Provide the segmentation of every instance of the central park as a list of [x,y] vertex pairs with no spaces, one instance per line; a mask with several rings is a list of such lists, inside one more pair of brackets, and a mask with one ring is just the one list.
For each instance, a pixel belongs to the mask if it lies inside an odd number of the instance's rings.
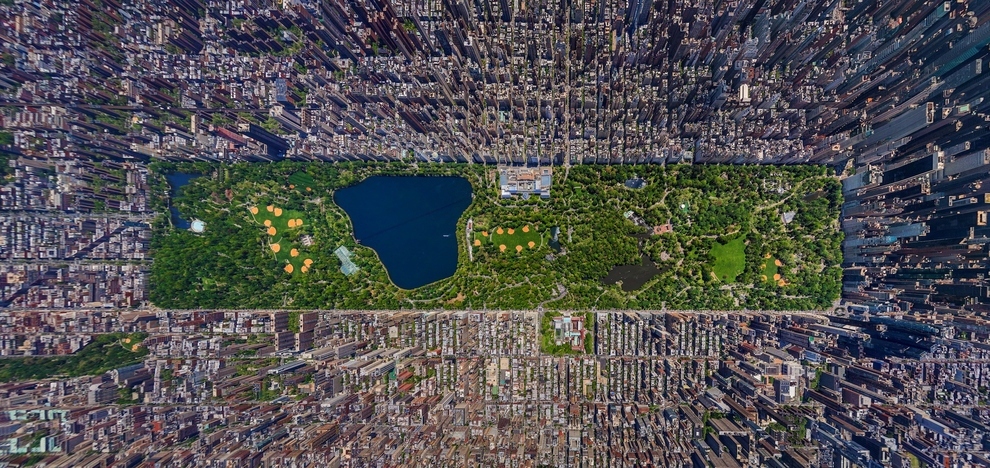
[[[382,163],[311,163],[283,162],[268,164],[155,163],[151,169],[160,217],[154,225],[151,300],[162,308],[413,309],[622,309],[803,310],[828,308],[840,296],[841,280],[840,184],[830,169],[820,166],[579,166],[554,168],[550,197],[501,196],[497,168],[481,165]],[[174,224],[167,215],[170,209],[202,222],[206,229],[197,233]],[[168,185],[167,174],[196,174],[178,191]],[[412,183],[419,192],[404,192],[394,187]]]

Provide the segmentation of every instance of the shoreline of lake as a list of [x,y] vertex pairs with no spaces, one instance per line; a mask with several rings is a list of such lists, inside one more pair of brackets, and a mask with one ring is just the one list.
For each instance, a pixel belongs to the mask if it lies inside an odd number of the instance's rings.
[[473,190],[469,181],[461,176],[372,176],[354,185],[334,191],[333,202],[343,209],[349,218],[355,241],[361,245],[372,249],[385,268],[391,282],[401,289],[415,289],[452,276],[456,271],[458,261],[457,222],[472,201]]

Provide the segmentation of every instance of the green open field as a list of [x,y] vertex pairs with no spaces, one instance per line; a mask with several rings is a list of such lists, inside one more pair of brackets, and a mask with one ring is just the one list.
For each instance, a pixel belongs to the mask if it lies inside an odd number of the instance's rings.
[[717,244],[712,248],[711,253],[715,258],[713,269],[719,280],[723,282],[734,282],[739,275],[745,270],[745,238],[740,236],[731,240],[725,244]]
[[312,176],[305,172],[300,171],[293,174],[288,178],[289,188],[301,191],[302,192],[312,192],[313,188],[316,184]]
[[542,233],[537,226],[527,224],[518,228],[496,227],[492,231],[484,230],[475,230],[475,234],[476,246],[486,242],[493,245],[503,252],[513,252],[520,253],[524,251],[538,249],[543,246]]

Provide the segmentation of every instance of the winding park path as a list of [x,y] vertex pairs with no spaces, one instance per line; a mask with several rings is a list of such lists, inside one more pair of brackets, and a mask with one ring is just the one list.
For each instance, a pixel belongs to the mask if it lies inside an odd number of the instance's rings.
[[472,263],[474,261],[473,252],[472,236],[473,228],[473,218],[468,220],[465,229],[465,240],[468,250],[469,255],[469,259]]
[[762,211],[768,209],[774,208],[784,203],[790,199],[795,195],[799,193],[801,187],[811,180],[826,179],[833,178],[829,176],[819,176],[799,181],[793,188],[789,190],[789,194],[785,197],[775,202],[768,204],[758,206],[754,208],[754,212]]

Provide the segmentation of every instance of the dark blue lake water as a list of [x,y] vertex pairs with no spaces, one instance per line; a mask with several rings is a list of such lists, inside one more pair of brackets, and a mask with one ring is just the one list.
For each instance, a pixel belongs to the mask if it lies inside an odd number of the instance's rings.
[[359,243],[375,250],[383,263],[393,283],[402,289],[413,289],[452,276],[456,270],[458,254],[457,239],[463,232],[457,233],[457,220],[472,201],[472,187],[466,179],[459,177],[443,177],[411,176],[407,177],[373,176],[359,184],[336,191],[333,200],[346,211],[352,222],[355,236]]
[[[165,175],[170,188],[170,196],[171,200],[175,200],[180,195],[182,187],[186,185],[194,179],[203,176],[200,174],[173,173]],[[191,225],[189,221],[181,217],[178,209],[173,204],[169,207],[173,225],[180,229],[189,229]]]

